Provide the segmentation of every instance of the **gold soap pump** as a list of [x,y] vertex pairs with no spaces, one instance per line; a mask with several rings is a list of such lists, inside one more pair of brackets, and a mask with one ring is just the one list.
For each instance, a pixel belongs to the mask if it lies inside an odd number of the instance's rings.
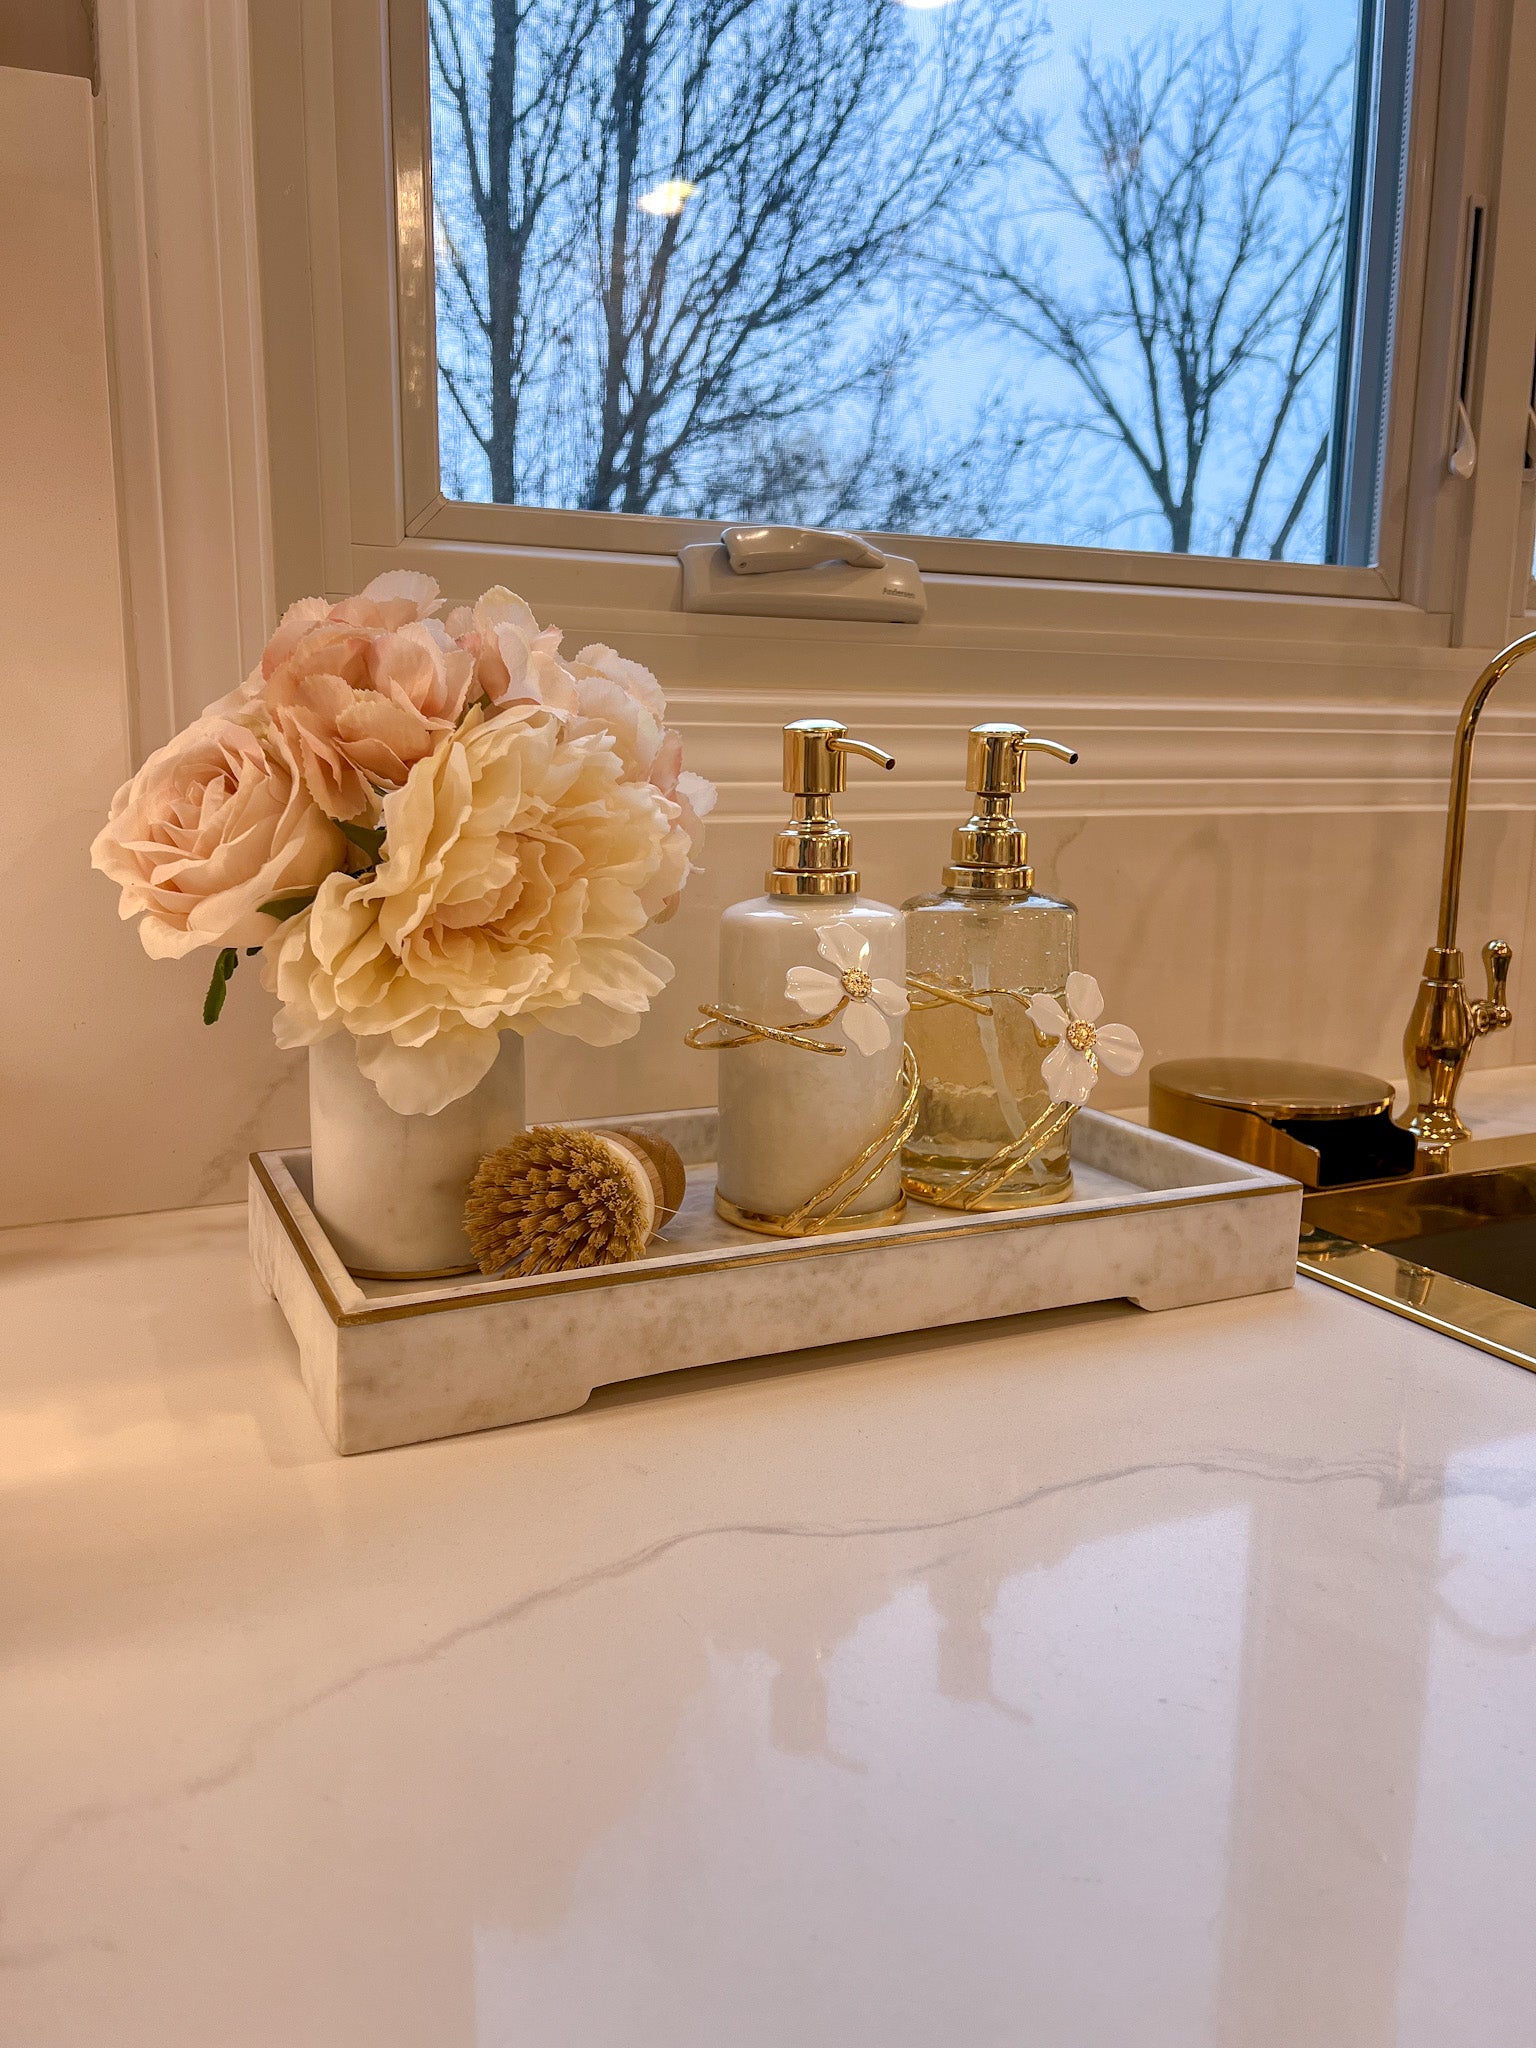
[[1034,875],[1027,862],[1027,835],[1013,815],[1013,799],[1026,789],[1028,752],[1040,750],[1075,766],[1079,757],[1075,750],[1059,742],[1034,736],[1023,726],[998,722],[973,726],[968,740],[966,789],[978,798],[971,818],[952,833],[952,861],[943,871],[944,887],[949,890],[1030,891]]
[[[1025,791],[1029,754],[1047,753],[1070,765],[1079,759],[1074,749],[1009,722],[973,726],[968,741],[966,782],[975,799],[971,817],[955,830],[941,893],[912,898],[905,906],[909,987],[914,997],[906,1033],[921,1075],[917,1121],[903,1154],[909,1185],[935,1191],[930,1200],[963,1193],[978,1170],[1019,1139],[1051,1106],[1040,1068],[1049,1044],[1037,1036],[1025,1006],[1033,993],[1060,993],[1077,962],[1076,907],[1035,890],[1024,829],[1013,814],[1014,799]],[[986,1207],[1007,1208],[1064,1199],[1073,1185],[1065,1132],[1053,1138],[985,1202]]]
[[831,798],[845,790],[848,756],[857,755],[892,771],[896,760],[873,743],[848,738],[846,725],[829,719],[802,719],[785,726],[783,736],[783,787],[792,798],[792,819],[774,840],[774,865],[765,879],[769,894],[781,896],[855,895],[859,878],[852,862],[852,837],[831,814]]

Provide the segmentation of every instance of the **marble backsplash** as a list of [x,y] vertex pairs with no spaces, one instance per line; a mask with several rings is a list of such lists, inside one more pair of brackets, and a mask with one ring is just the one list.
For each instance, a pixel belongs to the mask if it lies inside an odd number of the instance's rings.
[[[1152,1059],[1222,1052],[1301,1056],[1393,1074],[1432,918],[1441,826],[1429,811],[1037,817],[1030,840],[1040,882],[1080,904],[1082,960],[1102,981],[1114,1015],[1136,1025]],[[0,1107],[7,1135],[0,1222],[15,1223],[237,1199],[249,1152],[305,1142],[305,1058],[277,1052],[270,1039],[271,1004],[251,966],[234,981],[224,1018],[210,1031],[199,1020],[206,962],[150,963],[116,916],[111,889],[84,868],[84,848],[116,771],[103,761],[93,789],[76,793],[8,870],[20,884],[7,938],[18,971],[0,1028]],[[544,1035],[529,1043],[530,1111],[551,1118],[690,1106],[713,1100],[714,1057],[686,1051],[681,1034],[714,987],[714,927],[723,904],[760,886],[766,827],[724,811],[678,918],[654,936],[677,963],[677,979],[630,1045],[600,1052]],[[1479,1066],[1536,1061],[1536,1014],[1521,1004],[1522,970],[1536,937],[1531,891],[1536,823],[1530,812],[1497,811],[1474,816],[1462,918],[1468,948],[1495,934],[1515,944],[1515,1028],[1477,1049]],[[940,818],[863,818],[855,832],[867,890],[896,900],[933,886],[948,834]],[[1141,1077],[1102,1085],[1101,1104],[1141,1099]],[[62,844],[78,849],[72,864],[57,859]]]

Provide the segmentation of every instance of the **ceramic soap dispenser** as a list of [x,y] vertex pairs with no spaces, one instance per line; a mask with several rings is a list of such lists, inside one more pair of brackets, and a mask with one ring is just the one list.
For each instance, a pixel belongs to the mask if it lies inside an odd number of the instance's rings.
[[[908,974],[913,1004],[906,1031],[921,1074],[918,1121],[902,1156],[910,1187],[925,1182],[941,1201],[1007,1147],[1016,1143],[1051,1107],[1040,1066],[1051,1045],[1039,1037],[1025,1010],[1031,994],[1060,994],[1077,961],[1076,907],[1034,890],[1025,833],[1012,814],[1013,798],[1025,789],[1028,752],[1038,749],[1075,764],[1075,751],[1008,722],[974,726],[969,736],[967,786],[976,798],[972,816],[956,830],[941,893],[913,898],[906,905]],[[1072,1191],[1068,1142],[1064,1130],[979,1206],[1003,1208],[1062,1199]]]
[[832,815],[832,799],[845,788],[848,759],[856,755],[892,770],[895,762],[878,747],[849,737],[843,723],[805,718],[784,729],[784,787],[792,799],[793,816],[776,838],[764,895],[735,904],[722,916],[716,1037],[699,1043],[720,1047],[717,1209],[727,1220],[769,1234],[798,1235],[821,1228],[872,1224],[893,1219],[904,1206],[897,1145],[830,1226],[823,1218],[831,1203],[817,1201],[891,1126],[902,1100],[905,996],[905,926],[901,911],[860,894],[850,835]]

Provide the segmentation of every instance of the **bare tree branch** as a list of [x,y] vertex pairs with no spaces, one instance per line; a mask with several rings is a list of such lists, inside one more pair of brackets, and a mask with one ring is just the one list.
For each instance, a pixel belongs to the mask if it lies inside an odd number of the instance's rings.
[[[1023,190],[958,232],[939,266],[963,307],[995,330],[1011,331],[1068,372],[1083,404],[1067,423],[1106,428],[1145,485],[1174,552],[1219,546],[1250,553],[1260,519],[1278,515],[1287,546],[1308,502],[1270,503],[1282,472],[1294,476],[1298,411],[1325,388],[1336,338],[1347,178],[1345,66],[1309,79],[1296,35],[1267,63],[1256,26],[1239,29],[1229,13],[1216,37],[1182,37],[1170,30],[1106,60],[1085,46],[1078,57],[1081,94],[1068,159],[1039,118],[1007,109],[998,123]],[[1070,237],[1067,253],[1041,231],[1054,218]],[[1211,476],[1212,449],[1221,448],[1222,475]]]
[[[886,0],[432,0],[434,99],[446,164],[437,199],[446,224],[439,284],[466,316],[447,332],[458,396],[488,428],[491,495],[627,511],[705,511],[720,452],[815,418],[854,388],[873,393],[880,324],[862,309],[870,292],[899,291],[935,221],[962,207],[1001,147],[986,109],[1014,82],[1032,47],[1034,0],[953,0],[934,36],[915,39],[908,18]],[[682,194],[670,212],[654,199],[670,180]],[[476,345],[474,319],[484,312],[484,346]]]

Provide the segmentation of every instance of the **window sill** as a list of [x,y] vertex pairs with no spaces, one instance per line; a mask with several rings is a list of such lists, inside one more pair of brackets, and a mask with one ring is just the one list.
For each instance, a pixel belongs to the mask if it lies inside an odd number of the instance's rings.
[[356,545],[352,550],[353,588],[388,568],[411,568],[434,575],[451,601],[465,600],[497,580],[517,589],[537,612],[586,637],[652,636],[714,649],[716,663],[731,670],[757,668],[752,652],[802,659],[807,647],[834,650],[857,671],[876,670],[889,679],[963,656],[1002,654],[1187,657],[1196,662],[1261,666],[1324,663],[1373,667],[1387,660],[1440,670],[1449,656],[1459,674],[1469,659],[1466,649],[1450,650],[1450,617],[1387,598],[1346,597],[930,573],[924,576],[930,611],[921,626],[691,614],[681,609],[681,572],[675,557],[415,539],[393,546]]
[[[1380,569],[1224,557],[1176,555],[1030,543],[930,538],[874,531],[868,537],[885,548],[915,560],[924,574],[971,582],[1033,585],[1063,583],[1092,589],[1115,588],[1334,597],[1349,600],[1390,597],[1388,580]],[[406,539],[464,544],[510,552],[553,552],[583,558],[597,553],[667,565],[682,546],[716,540],[721,522],[664,517],[630,517],[557,509],[533,509],[449,500],[435,492],[418,513],[405,521]],[[620,535],[632,545],[614,548]]]

